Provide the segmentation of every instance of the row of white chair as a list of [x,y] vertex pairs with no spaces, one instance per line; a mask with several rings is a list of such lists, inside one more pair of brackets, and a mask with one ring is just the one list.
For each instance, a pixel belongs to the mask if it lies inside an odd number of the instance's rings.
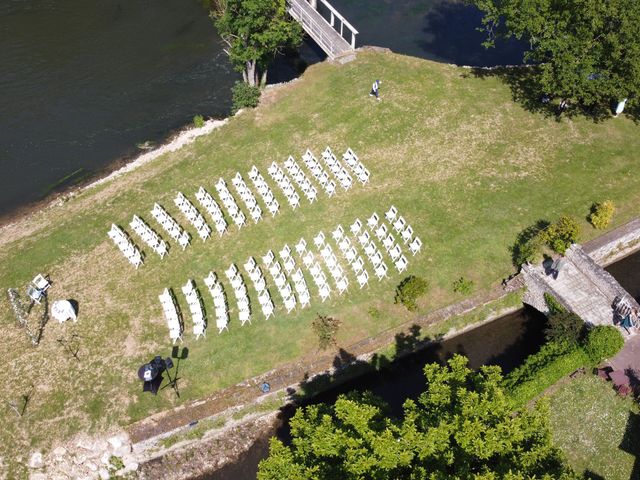
[[190,309],[193,325],[193,332],[197,339],[201,336],[206,336],[206,320],[201,298],[193,280],[189,279],[186,284],[182,288],[183,294],[184,294]]
[[170,338],[174,344],[178,340],[182,341],[183,326],[175,298],[171,289],[165,288],[163,292],[159,296],[163,311],[169,330]]
[[310,295],[304,277],[300,268],[297,268],[294,258],[293,258],[291,249],[288,244],[285,244],[283,248],[280,250],[279,254],[283,262],[285,273],[290,276],[297,294],[299,302],[302,308],[310,304]]
[[272,191],[255,165],[254,165],[249,172],[249,177],[252,181],[258,192],[261,196],[269,212],[274,216],[279,212],[279,202],[276,200]]
[[359,161],[357,155],[353,152],[351,148],[348,148],[346,152],[343,155],[343,159],[347,165],[352,171],[363,185],[368,182],[370,177],[370,173],[368,169]]
[[368,272],[364,267],[364,261],[351,242],[350,238],[346,235],[343,226],[340,225],[331,233],[334,240],[338,245],[343,257],[347,260],[351,267],[361,288],[368,284],[369,276]]
[[353,181],[347,170],[342,165],[337,159],[328,145],[322,153],[322,157],[325,163],[334,176],[338,181],[344,190],[348,190],[352,187]]
[[224,329],[228,330],[229,314],[225,293],[221,282],[218,281],[217,276],[214,272],[210,271],[208,276],[204,278],[204,282],[208,289],[213,299],[216,316],[216,325],[219,335]]
[[186,198],[182,192],[178,192],[177,196],[175,197],[174,202],[179,209],[186,217],[191,224],[195,227],[198,234],[203,241],[209,238],[211,233],[211,229],[206,223],[204,218],[190,201]]
[[[400,234],[402,239],[414,256],[421,250],[422,242],[416,235],[415,237],[413,229],[402,216],[398,217],[398,211],[395,206],[391,206],[389,210],[385,213],[385,217],[388,223],[392,225],[396,233]],[[374,214],[376,218],[376,225],[377,223],[377,214]],[[386,234],[386,225],[384,230]]]
[[249,257],[248,261],[243,265],[253,283],[255,289],[258,294],[258,300],[264,315],[268,319],[274,314],[274,305],[266,286],[266,282],[262,273],[254,257]]
[[130,225],[133,229],[151,249],[155,252],[162,258],[167,254],[168,250],[167,243],[139,217],[134,215]]
[[285,168],[301,189],[304,194],[311,204],[317,199],[317,189],[313,185],[301,168],[292,156],[290,156],[284,163]]
[[329,197],[332,197],[336,191],[336,182],[330,178],[330,177],[317,160],[311,151],[308,149],[302,157],[303,161],[308,169]]
[[143,263],[142,255],[140,251],[124,232],[124,231],[114,224],[112,225],[108,235],[118,247],[121,252],[136,269]]
[[255,197],[244,181],[241,174],[238,171],[232,180],[233,184],[240,197],[247,207],[250,215],[256,224],[262,217],[262,211],[257,202]]
[[274,162],[268,167],[268,172],[269,174],[277,184],[284,194],[290,206],[295,210],[300,204],[300,197],[290,180],[284,173],[280,167]]
[[229,268],[224,272],[233,287],[239,313],[239,320],[243,326],[246,322],[252,323],[250,321],[250,314],[251,314],[247,289],[236,265],[232,263]]
[[270,249],[263,258],[264,265],[268,270],[282,298],[284,306],[288,313],[295,309],[297,302],[291,286],[288,282],[286,277],[280,264],[271,250]]
[[228,224],[227,223],[220,207],[210,194],[201,186],[195,194],[196,198],[209,214],[213,220],[217,232],[221,236],[226,232]]
[[348,290],[349,283],[344,271],[339,263],[337,258],[333,252],[332,247],[328,244],[326,244],[320,251],[321,256],[330,273],[330,274],[334,281],[339,294],[341,295]]
[[155,203],[151,213],[156,220],[171,237],[184,249],[189,245],[190,239],[189,235],[166,211],[166,210],[157,203]]
[[245,215],[239,208],[235,200],[228,189],[224,180],[221,177],[216,184],[215,187],[224,206],[236,225],[240,228],[245,225],[246,219]]

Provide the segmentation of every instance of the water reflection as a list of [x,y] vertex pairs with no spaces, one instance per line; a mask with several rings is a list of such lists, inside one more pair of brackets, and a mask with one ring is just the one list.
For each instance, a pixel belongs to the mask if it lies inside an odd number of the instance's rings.
[[358,45],[372,45],[388,47],[395,52],[459,65],[488,66],[522,63],[522,56],[526,44],[518,41],[497,42],[496,47],[488,50],[480,45],[485,39],[485,35],[477,30],[481,25],[482,14],[477,8],[457,0],[334,0],[332,4],[359,30]]

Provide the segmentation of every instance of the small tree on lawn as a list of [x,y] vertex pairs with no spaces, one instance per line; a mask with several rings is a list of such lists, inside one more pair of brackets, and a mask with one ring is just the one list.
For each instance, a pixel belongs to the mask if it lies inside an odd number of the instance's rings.
[[265,86],[267,77],[267,67],[272,60],[287,47],[296,47],[302,40],[302,27],[288,15],[285,0],[214,0],[212,13],[218,32],[227,46],[225,49],[235,69],[242,72],[244,81],[252,86]]
[[418,307],[416,302],[418,298],[424,295],[428,290],[429,285],[425,279],[412,275],[405,278],[396,288],[395,301],[396,304],[401,303],[410,311],[415,311]]
[[340,320],[332,317],[319,315],[316,318],[311,325],[318,336],[319,342],[319,347],[322,351],[336,345],[336,336],[341,324]]

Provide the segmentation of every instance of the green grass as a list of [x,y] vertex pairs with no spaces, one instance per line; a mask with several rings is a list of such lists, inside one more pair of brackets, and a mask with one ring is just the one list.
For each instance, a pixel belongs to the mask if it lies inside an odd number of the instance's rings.
[[623,399],[616,395],[611,385],[594,376],[588,375],[570,381],[562,385],[550,396],[551,424],[555,443],[563,449],[575,470],[579,473],[591,473],[587,478],[613,480],[629,480],[637,477],[640,472],[640,408],[630,399]]
[[[82,193],[7,230],[0,236],[0,286],[22,288],[38,271],[52,275],[51,299],[76,298],[81,314],[76,325],[49,323],[41,345],[33,349],[13,320],[6,297],[0,302],[0,317],[4,326],[1,344],[10,355],[0,374],[6,399],[18,398],[34,384],[36,389],[23,419],[3,409],[2,453],[9,459],[26,446],[46,447],[77,432],[100,431],[115,423],[124,425],[316,352],[317,339],[310,326],[317,313],[342,319],[338,345],[344,347],[459,300],[450,285],[461,276],[472,281],[480,293],[513,272],[508,247],[521,229],[542,218],[552,220],[564,212],[582,219],[586,239],[597,235],[585,220],[592,202],[609,197],[618,207],[612,228],[637,215],[640,179],[636,173],[640,127],[624,117],[596,124],[584,119],[556,121],[526,112],[511,100],[510,89],[495,78],[471,78],[464,69],[392,54],[361,53],[356,61],[342,66],[325,63],[308,68],[301,80],[269,94],[264,105],[230,120],[229,124],[180,151],[171,153],[121,178]],[[171,347],[157,296],[166,287],[174,288],[183,311],[190,317],[179,287],[192,277],[201,289],[211,323],[215,324],[213,304],[201,281],[212,269],[221,276],[231,262],[244,263],[248,258],[316,234],[387,209],[394,203],[424,242],[423,253],[410,258],[409,271],[359,290],[352,275],[350,293],[321,304],[308,277],[313,297],[312,307],[286,315],[280,307],[275,318],[265,322],[259,313],[242,329],[235,320],[221,336],[211,327],[207,338],[195,342],[188,330],[184,339],[190,355],[180,366],[180,400],[167,388],[157,397],[142,394],[136,368],[157,354],[168,355]],[[172,203],[178,189],[191,198],[201,184],[214,194],[213,185],[220,176],[229,182],[237,170],[245,174],[254,163],[267,178],[267,165],[294,155],[298,160],[307,147],[318,155],[328,144],[339,154],[350,145],[372,173],[371,182],[328,199],[322,195],[312,207],[305,203],[294,214],[280,194],[281,214],[237,232],[204,243],[196,237],[184,253],[175,246],[163,262],[149,251],[145,265],[135,272],[105,235],[112,222],[126,227],[135,212],[160,231],[149,213],[155,200],[164,205],[184,226],[189,225]],[[414,314],[393,303],[395,286],[408,274],[426,277],[431,287]],[[57,340],[73,328],[81,335],[79,362],[64,354]],[[367,94],[373,78],[385,78],[384,99],[376,103]]]

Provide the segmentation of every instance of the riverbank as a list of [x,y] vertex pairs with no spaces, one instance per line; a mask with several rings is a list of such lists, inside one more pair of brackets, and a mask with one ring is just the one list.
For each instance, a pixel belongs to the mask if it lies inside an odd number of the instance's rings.
[[[39,272],[51,275],[50,300],[69,298],[77,300],[81,311],[77,324],[48,323],[40,346],[31,348],[22,330],[14,326],[11,308],[3,298],[0,312],[8,327],[1,342],[13,354],[1,378],[7,384],[6,399],[19,399],[35,385],[25,418],[6,412],[2,457],[13,459],[10,468],[24,469],[26,452],[47,448],[82,431],[97,434],[117,425],[127,426],[163,411],[201,399],[282,366],[317,359],[317,339],[310,325],[318,312],[343,320],[337,342],[348,347],[459,302],[464,296],[452,291],[452,283],[462,276],[473,281],[477,295],[489,292],[513,272],[507,248],[521,229],[539,219],[569,213],[583,218],[593,201],[611,198],[618,208],[614,227],[636,216],[640,181],[635,174],[634,152],[640,147],[637,126],[623,117],[598,124],[580,118],[557,121],[528,112],[512,102],[509,88],[496,77],[474,77],[468,70],[388,53],[360,52],[357,60],[345,65],[322,64],[310,67],[300,80],[276,90],[271,102],[230,119],[228,123],[180,150],[170,152],[117,178],[79,193],[60,206],[34,215],[1,232],[0,285],[22,289]],[[185,339],[188,354],[180,364],[180,399],[168,388],[155,397],[141,392],[136,369],[155,355],[170,356],[171,346],[157,296],[164,288],[173,287],[182,312],[189,311],[179,288],[192,277],[201,291],[209,317],[215,309],[201,281],[213,269],[228,289],[223,271],[233,262],[241,266],[247,258],[297,243],[301,236],[310,241],[321,229],[330,233],[338,223],[346,227],[357,217],[367,219],[374,210],[381,214],[394,204],[424,242],[422,253],[408,257],[409,271],[379,282],[372,278],[368,287],[360,290],[351,275],[349,292],[321,303],[310,279],[311,307],[286,314],[274,290],[277,313],[268,322],[256,311],[251,325],[240,326],[234,308],[229,331],[219,335],[211,328],[206,339],[194,340],[188,315]],[[239,170],[245,177],[253,164],[265,175],[268,165],[311,148],[317,155],[329,144],[337,154],[351,146],[371,172],[371,183],[289,210],[285,197],[275,191],[282,210],[277,216],[204,242],[194,239],[184,252],[174,246],[163,261],[148,250],[144,265],[135,271],[105,235],[112,223],[126,227],[134,214],[141,216],[160,232],[148,211],[159,201],[195,237],[195,232],[172,204],[178,190],[191,199],[200,185],[215,193],[214,185],[220,176],[228,182]],[[427,278],[431,288],[414,314],[393,302],[395,287],[409,273]],[[385,78],[379,103],[368,97],[371,78]],[[64,342],[78,342],[78,361],[64,349]],[[585,237],[596,236],[584,220]],[[249,298],[256,299],[256,292],[249,286]],[[601,180],[615,177],[615,185]]]

